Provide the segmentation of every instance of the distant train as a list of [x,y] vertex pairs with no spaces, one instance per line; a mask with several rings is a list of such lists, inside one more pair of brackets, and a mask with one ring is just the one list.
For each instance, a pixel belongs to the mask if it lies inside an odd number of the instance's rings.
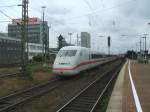
[[78,74],[82,71],[92,68],[100,64],[108,61],[113,60],[117,57],[113,56],[110,56],[93,51],[91,49],[83,47],[75,46],[69,46],[61,48],[57,55],[53,65],[53,72],[58,76],[70,76]]

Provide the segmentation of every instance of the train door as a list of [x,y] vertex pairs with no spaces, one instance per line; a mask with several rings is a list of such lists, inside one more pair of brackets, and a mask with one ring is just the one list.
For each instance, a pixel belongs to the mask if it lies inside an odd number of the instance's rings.
[[84,49],[81,49],[79,53],[79,57],[78,62],[79,62],[78,65],[80,63],[81,64],[80,69],[81,70],[85,70],[87,68],[87,64],[84,62],[87,62],[89,59],[88,50]]
[[84,53],[82,49],[79,54],[79,58],[80,56],[79,61],[80,62],[81,62],[85,59],[83,59]]

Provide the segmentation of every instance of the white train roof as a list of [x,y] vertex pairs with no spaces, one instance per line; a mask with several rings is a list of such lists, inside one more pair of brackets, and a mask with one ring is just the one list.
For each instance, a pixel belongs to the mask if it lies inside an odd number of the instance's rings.
[[96,54],[94,53],[99,54],[105,55],[105,53],[100,52],[93,50],[90,48],[83,47],[79,46],[66,46],[60,49],[61,50],[89,50],[90,52]]
[[63,50],[78,50],[85,49],[89,49],[90,51],[90,48],[83,47],[79,46],[66,46],[60,49]]

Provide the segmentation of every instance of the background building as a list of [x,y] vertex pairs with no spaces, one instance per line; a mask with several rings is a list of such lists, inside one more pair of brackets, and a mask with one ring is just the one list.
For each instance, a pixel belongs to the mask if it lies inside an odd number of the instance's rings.
[[[30,61],[34,56],[40,55],[38,54],[42,54],[42,44],[28,43],[28,55],[30,57],[28,57]],[[27,53],[27,48],[26,51]]]
[[[21,49],[22,51],[21,44],[21,40],[19,39],[14,38],[6,36],[2,34],[0,34],[0,66],[8,66],[19,65],[21,62]],[[28,54],[30,61],[34,55],[35,56],[39,54],[42,54],[42,44],[32,43],[28,43]],[[27,47],[26,49],[26,55],[27,53]],[[26,44],[27,46],[27,43]]]
[[81,32],[81,46],[84,47],[90,48],[91,46],[91,37],[89,33],[87,32]]
[[[28,23],[28,40],[29,38],[28,42],[31,43],[35,43],[42,44],[42,35],[43,23],[41,19],[34,17],[33,18],[29,18]],[[21,19],[13,19],[12,23],[10,24],[8,24],[8,36],[11,37],[19,39],[21,39],[21,25],[17,24],[18,23],[22,24],[21,23]],[[47,42],[48,48],[49,46],[49,27],[47,21],[45,21],[44,24],[44,29],[45,39],[43,39]]]
[[[41,46],[47,55],[49,52],[49,27],[47,21],[44,21],[44,25],[41,19],[34,17],[33,18],[29,18],[28,20],[28,24],[27,29],[28,35],[27,35],[29,46],[29,52],[30,52],[30,48],[34,48],[31,46],[35,46],[33,47],[38,48],[40,47],[39,52],[37,49],[36,51],[34,50],[35,51],[34,53],[29,53],[29,59],[32,59],[30,58],[34,56],[32,55],[35,55],[40,52],[41,52]],[[8,36],[16,39],[21,39],[21,25],[20,25],[22,20],[20,19],[13,19],[11,24],[8,24]],[[44,33],[43,35],[43,31],[44,29]],[[43,43],[44,41],[44,45],[43,47]],[[33,49],[31,50],[32,52],[33,50]],[[44,39],[43,37],[44,35]],[[36,52],[37,51],[37,53]]]
[[8,33],[6,33],[0,32],[1,37],[2,36],[6,36],[5,37],[7,36],[8,38]]
[[20,39],[16,39],[4,36],[5,35],[0,35],[0,66],[5,66],[12,65],[10,66],[14,65],[19,64],[21,60],[21,43]]

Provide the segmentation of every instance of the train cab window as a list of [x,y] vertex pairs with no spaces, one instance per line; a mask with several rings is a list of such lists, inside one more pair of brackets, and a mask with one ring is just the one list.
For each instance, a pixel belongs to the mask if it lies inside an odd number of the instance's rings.
[[59,57],[71,57],[76,55],[77,51],[78,50],[61,50],[58,54]]
[[67,56],[75,56],[77,51],[78,50],[69,50],[67,54]]

